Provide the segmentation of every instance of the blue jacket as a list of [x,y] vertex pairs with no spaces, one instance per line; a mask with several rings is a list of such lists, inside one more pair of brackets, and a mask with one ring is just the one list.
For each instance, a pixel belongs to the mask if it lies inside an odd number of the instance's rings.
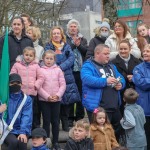
[[[17,135],[21,134],[30,135],[32,126],[32,101],[31,97],[27,96],[26,102],[25,103],[23,107],[14,124],[13,129],[10,133],[17,134]],[[9,95],[9,99],[8,103],[7,114],[6,123],[9,125],[14,116],[16,112],[16,111],[20,105],[20,104],[22,101],[24,96],[22,92],[21,91],[17,94],[13,94],[15,93]]]
[[144,110],[145,116],[150,116],[150,63],[146,62],[142,62],[142,63],[135,67],[133,71],[133,77],[132,79],[135,85],[135,88],[136,90],[139,94],[138,101],[137,99],[137,104],[139,104]]
[[[64,72],[64,76],[66,81],[66,90],[62,98],[62,103],[64,104],[68,104],[73,103],[79,101],[80,101],[81,98],[80,97],[77,86],[76,85],[74,77],[72,72],[72,68],[74,63],[74,55],[71,49],[70,45],[69,45],[65,43],[63,49],[61,50],[62,52],[61,56],[60,54],[56,55],[56,62],[59,67],[60,65],[61,70]],[[50,42],[51,43],[47,43],[45,47],[45,50],[51,50],[55,51],[55,49],[54,45]]]
[[[100,106],[100,104],[102,96],[103,88],[107,86],[107,78],[103,78],[100,76],[102,76],[93,63],[92,60],[87,60],[84,64],[81,71],[82,87],[82,102],[85,108],[89,111],[93,112],[94,109]],[[120,76],[121,77],[122,89],[125,87],[125,81],[123,76],[119,73],[114,65],[110,64],[109,64],[111,68],[112,68],[116,78]],[[118,91],[119,100],[119,104],[121,104],[120,92]]]
[[36,147],[34,147],[30,150],[51,150],[48,148],[47,147],[44,143],[43,145]]

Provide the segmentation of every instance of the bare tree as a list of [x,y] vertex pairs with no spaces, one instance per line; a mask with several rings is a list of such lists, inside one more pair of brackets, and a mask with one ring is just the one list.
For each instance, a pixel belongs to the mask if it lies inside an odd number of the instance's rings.
[[60,11],[64,7],[65,3],[65,0],[61,0],[60,3],[58,0],[54,0],[54,3],[47,2],[47,0],[0,0],[0,34],[2,34],[6,26],[10,27],[12,18],[17,15],[19,15],[23,13],[26,13],[32,17],[37,23],[41,28],[49,28],[51,27],[51,23],[55,25],[55,21],[58,20]]

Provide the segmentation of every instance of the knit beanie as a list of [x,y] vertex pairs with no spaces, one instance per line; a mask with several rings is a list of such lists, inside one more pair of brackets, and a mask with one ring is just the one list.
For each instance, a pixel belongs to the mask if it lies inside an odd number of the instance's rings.
[[109,30],[110,30],[110,26],[107,22],[103,22],[100,24],[100,28],[105,27]]

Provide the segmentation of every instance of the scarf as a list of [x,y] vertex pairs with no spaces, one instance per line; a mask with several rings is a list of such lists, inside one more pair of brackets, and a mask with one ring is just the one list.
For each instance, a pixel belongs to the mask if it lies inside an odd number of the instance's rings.
[[62,53],[61,50],[63,49],[64,43],[65,42],[57,43],[52,40],[52,44],[54,45],[55,49],[55,53],[57,54],[61,54]]

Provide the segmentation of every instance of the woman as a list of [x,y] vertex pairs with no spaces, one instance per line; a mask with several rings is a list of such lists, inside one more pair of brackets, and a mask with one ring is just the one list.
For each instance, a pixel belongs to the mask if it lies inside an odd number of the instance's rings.
[[116,59],[115,58],[116,56],[119,52],[119,45],[120,41],[124,39],[128,39],[131,46],[131,51],[130,53],[137,58],[140,58],[141,57],[141,53],[139,47],[138,49],[137,44],[135,40],[131,35],[127,26],[122,20],[117,20],[114,25],[114,33],[108,37],[106,41],[105,40],[105,44],[109,46],[110,50],[110,60]]
[[104,44],[106,40],[110,34],[110,25],[106,22],[101,22],[103,23],[99,25],[101,26],[97,29],[95,29],[95,37],[91,39],[89,43],[89,47],[86,54],[86,59],[87,59],[94,56],[94,51],[95,47],[99,44]]
[[[9,51],[10,63],[10,70],[16,61],[16,59],[18,55],[22,55],[23,51],[24,48],[28,46],[29,46],[33,47],[33,43],[31,39],[25,34],[25,27],[23,19],[20,17],[15,17],[12,22],[12,31],[9,33],[8,38]],[[0,61],[2,56],[2,52],[4,41],[4,37],[3,35],[0,39]]]
[[135,85],[135,88],[136,90],[139,94],[138,101],[137,99],[137,104],[138,104],[143,108],[145,115],[146,121],[145,126],[145,130],[147,142],[147,150],[149,150],[150,148],[150,116],[150,97],[149,99],[150,95],[150,44],[146,44],[143,51],[143,59],[144,61],[140,64],[135,67],[133,71],[133,75],[132,79]]
[[63,130],[68,131],[68,118],[69,112],[68,114],[69,109],[67,108],[69,108],[68,104],[70,104],[76,102],[76,100],[80,100],[79,92],[78,91],[72,72],[72,67],[74,63],[74,55],[70,46],[66,43],[66,39],[62,28],[60,27],[53,27],[50,32],[50,42],[46,44],[45,49],[46,50],[51,50],[55,51],[56,55],[56,62],[62,70],[64,73],[65,78],[67,86],[66,89],[65,93],[62,99],[62,102],[60,114],[62,122],[62,126]]
[[[134,88],[134,85],[132,81],[132,77],[133,73],[132,73],[135,66],[137,66],[140,62],[140,60],[136,58],[131,54],[130,55],[131,47],[131,46],[128,40],[122,40],[119,45],[119,53],[116,57],[112,62],[117,68],[120,73],[122,74],[126,81],[126,87],[121,93],[121,97],[122,97],[121,99],[123,100],[123,94],[125,90],[125,89],[130,88]],[[124,108],[124,102],[122,101],[121,109],[121,113],[123,114]]]

